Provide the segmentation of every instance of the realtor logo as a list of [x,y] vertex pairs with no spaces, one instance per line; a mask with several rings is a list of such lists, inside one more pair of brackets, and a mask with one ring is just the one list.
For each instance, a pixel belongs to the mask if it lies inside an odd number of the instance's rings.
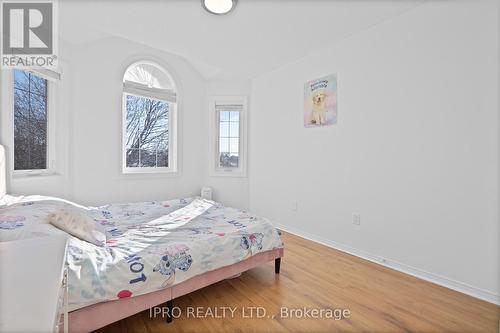
[[56,41],[54,27],[54,4],[51,0],[41,2],[2,2],[2,60],[2,67],[55,67],[55,62],[57,58],[54,53]]

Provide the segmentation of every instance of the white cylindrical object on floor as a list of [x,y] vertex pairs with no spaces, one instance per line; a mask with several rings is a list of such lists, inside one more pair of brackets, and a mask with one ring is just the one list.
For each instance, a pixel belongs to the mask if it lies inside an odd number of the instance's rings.
[[212,200],[212,189],[208,187],[203,187],[201,191],[201,197],[204,199],[208,200]]

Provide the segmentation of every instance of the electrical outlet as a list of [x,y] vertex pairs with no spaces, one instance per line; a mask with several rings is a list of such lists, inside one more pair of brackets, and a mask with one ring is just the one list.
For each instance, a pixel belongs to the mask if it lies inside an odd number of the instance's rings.
[[355,225],[360,225],[361,223],[361,217],[359,213],[353,213],[352,216],[352,223]]
[[298,209],[298,202],[294,201],[292,202],[290,207],[292,211],[297,211]]

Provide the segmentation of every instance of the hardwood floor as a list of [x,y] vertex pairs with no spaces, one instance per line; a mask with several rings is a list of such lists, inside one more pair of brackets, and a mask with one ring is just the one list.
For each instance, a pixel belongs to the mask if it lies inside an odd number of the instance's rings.
[[[281,264],[281,275],[275,275],[273,263],[248,271],[238,278],[223,281],[175,300],[174,304],[183,314],[168,325],[161,316],[151,319],[149,310],[100,329],[99,333],[170,332],[484,332],[499,333],[500,307],[390,269],[284,232],[285,254]],[[296,309],[310,308],[321,309],[349,309],[351,317],[338,320],[331,318],[316,319],[279,317],[281,306]],[[250,316],[250,307],[263,307],[266,312],[266,317],[249,319],[242,316]],[[221,316],[223,307],[236,308],[233,316],[228,308],[225,319],[214,318],[216,309]],[[193,312],[188,316],[188,311],[195,311],[199,306],[205,316],[212,309],[207,318],[193,318]]]

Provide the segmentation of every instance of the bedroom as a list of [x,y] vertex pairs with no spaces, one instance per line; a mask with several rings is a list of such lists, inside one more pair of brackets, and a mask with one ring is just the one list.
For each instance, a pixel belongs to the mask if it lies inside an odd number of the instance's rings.
[[0,76],[0,144],[3,148],[0,175],[0,331],[139,332],[498,332],[500,295],[500,37],[500,3],[496,0],[353,0],[235,1],[211,0],[2,1],[2,66]]

